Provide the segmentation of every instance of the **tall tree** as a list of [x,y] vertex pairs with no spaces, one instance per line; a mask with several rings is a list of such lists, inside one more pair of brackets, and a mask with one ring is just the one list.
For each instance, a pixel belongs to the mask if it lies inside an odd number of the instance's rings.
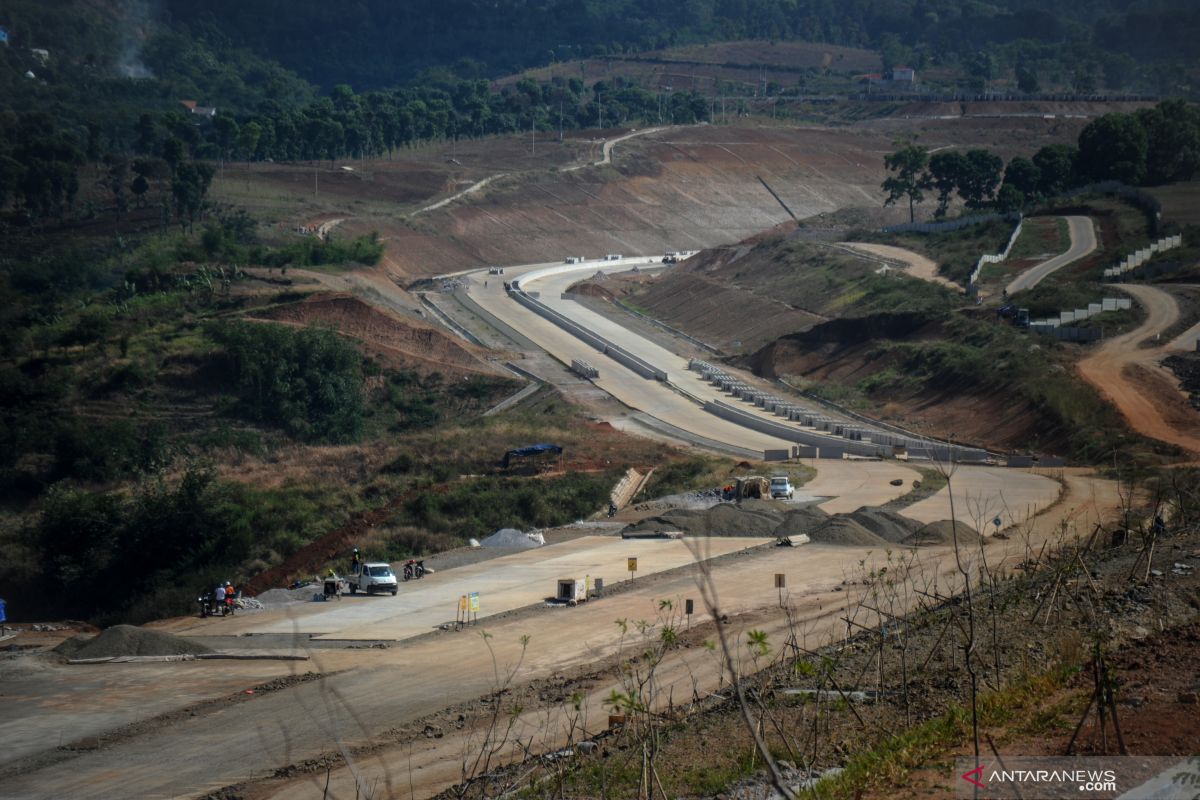
[[1021,192],[1024,197],[1032,197],[1037,194],[1040,180],[1040,169],[1029,159],[1019,156],[1013,158],[1006,167],[1004,175],[1004,185],[1013,187]]
[[974,209],[984,208],[990,204],[1001,179],[1001,172],[1005,163],[1000,157],[989,151],[981,149],[975,149],[967,152],[965,156],[967,168],[958,186],[958,191],[967,206]]
[[1136,111],[1137,118],[1147,133],[1146,182],[1151,185],[1190,180],[1200,168],[1200,108],[1177,99],[1162,102],[1157,107]]
[[930,157],[929,166],[929,176],[931,185],[937,192],[938,204],[934,216],[941,217],[945,215],[949,205],[950,199],[963,179],[968,167],[968,163],[963,153],[955,150],[937,152]]
[[1146,175],[1146,164],[1148,148],[1148,139],[1146,131],[1137,117],[1130,114],[1111,113],[1094,120],[1085,127],[1079,137],[1078,169],[1082,176],[1091,180],[1115,180],[1132,185],[1140,184]]
[[1045,197],[1053,197],[1063,192],[1075,182],[1078,148],[1067,144],[1053,144],[1042,147],[1033,157],[1032,162],[1039,170],[1038,185],[1038,193]]
[[924,190],[929,187],[929,180],[925,170],[929,163],[929,154],[926,148],[911,144],[885,157],[885,166],[891,172],[896,173],[883,181],[882,188],[888,195],[884,205],[891,205],[907,197],[910,213],[910,222],[915,221],[915,204],[922,202],[924,198]]

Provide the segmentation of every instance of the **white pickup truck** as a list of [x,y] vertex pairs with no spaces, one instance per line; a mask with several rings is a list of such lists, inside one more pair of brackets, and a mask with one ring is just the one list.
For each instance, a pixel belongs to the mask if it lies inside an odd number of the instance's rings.
[[357,564],[348,579],[351,595],[361,591],[371,594],[377,591],[386,591],[396,596],[398,589],[398,583],[395,575],[388,563],[376,562]]

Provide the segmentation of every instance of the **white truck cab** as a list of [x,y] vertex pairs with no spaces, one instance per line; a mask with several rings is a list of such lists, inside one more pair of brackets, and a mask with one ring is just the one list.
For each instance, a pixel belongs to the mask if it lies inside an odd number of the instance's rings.
[[352,572],[348,580],[351,594],[355,594],[359,591],[371,594],[377,591],[386,591],[396,596],[398,589],[398,583],[396,577],[389,564],[381,562],[371,562],[357,565]]
[[789,499],[793,498],[794,491],[787,476],[772,476],[770,483],[770,494],[772,499],[777,499],[782,498]]

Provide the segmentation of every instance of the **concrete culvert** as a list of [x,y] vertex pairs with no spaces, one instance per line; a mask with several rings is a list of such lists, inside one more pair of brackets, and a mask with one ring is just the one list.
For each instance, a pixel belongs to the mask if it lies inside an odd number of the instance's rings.
[[107,629],[95,637],[77,636],[60,643],[53,651],[70,659],[114,658],[136,656],[168,656],[205,654],[214,652],[210,647],[167,633],[129,625],[118,625]]
[[813,544],[827,544],[849,546],[882,546],[888,544],[884,540],[847,516],[839,515],[830,518],[824,523],[807,532]]
[[[929,546],[953,544],[955,532],[955,524],[949,520],[940,520],[923,526],[917,531],[903,540],[903,544],[913,546]],[[956,531],[959,544],[978,544],[980,540],[979,534],[971,527],[959,521],[956,527]]]
[[923,527],[923,523],[913,520],[898,513],[877,507],[862,507],[847,516],[887,542],[896,543],[902,542]]

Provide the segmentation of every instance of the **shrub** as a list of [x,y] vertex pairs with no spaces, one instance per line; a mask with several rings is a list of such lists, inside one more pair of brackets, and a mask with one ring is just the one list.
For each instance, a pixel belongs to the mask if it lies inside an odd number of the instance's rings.
[[297,330],[278,325],[239,323],[209,326],[209,335],[222,346],[238,399],[235,409],[238,414],[252,420],[280,426],[294,437],[307,441],[350,442],[361,436],[363,421],[363,358],[355,347],[328,330],[313,328]]

